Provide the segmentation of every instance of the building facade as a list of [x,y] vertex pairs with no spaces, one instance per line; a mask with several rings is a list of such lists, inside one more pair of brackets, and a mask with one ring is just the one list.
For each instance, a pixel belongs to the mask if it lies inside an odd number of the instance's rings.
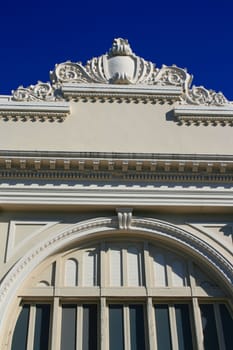
[[223,94],[192,85],[192,76],[185,70],[175,66],[164,66],[160,68],[133,53],[128,41],[119,38],[114,40],[112,47],[106,54],[92,59],[85,65],[68,61],[57,65],[50,74],[50,82],[37,84],[28,88],[20,87],[9,96],[0,96],[0,209],[0,350],[152,350],[233,350],[233,308],[233,190],[233,140],[232,136],[233,116],[233,105]]

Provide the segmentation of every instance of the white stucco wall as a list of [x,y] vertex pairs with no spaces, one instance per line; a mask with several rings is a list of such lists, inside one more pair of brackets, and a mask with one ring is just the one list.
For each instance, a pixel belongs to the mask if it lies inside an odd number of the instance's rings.
[[178,125],[172,116],[171,112],[176,105],[167,105],[135,103],[117,102],[80,102],[70,102],[71,114],[67,116],[63,122],[35,121],[6,121],[0,120],[0,150],[66,151],[85,152],[124,152],[190,154],[220,154],[231,155],[233,147],[232,127],[227,125],[198,125]]

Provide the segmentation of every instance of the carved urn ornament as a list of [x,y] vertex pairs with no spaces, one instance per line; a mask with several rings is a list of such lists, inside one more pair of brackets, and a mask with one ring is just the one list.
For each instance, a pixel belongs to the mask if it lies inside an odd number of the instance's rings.
[[154,64],[146,61],[142,58],[137,56],[133,53],[127,39],[118,38],[113,41],[112,46],[108,52],[100,57],[94,58],[87,62],[86,66],[84,66],[80,63],[75,63],[67,62],[56,65],[55,70],[51,74],[51,80],[54,82],[77,82],[113,84],[140,84],[138,83],[148,84],[153,78],[154,73],[156,70]]
[[119,38],[118,39],[114,39],[112,47],[109,51],[108,55],[106,57],[103,61],[103,67],[105,75],[109,82],[116,84],[131,84],[136,83],[137,78],[138,64],[139,63],[136,56],[133,53],[127,40]]

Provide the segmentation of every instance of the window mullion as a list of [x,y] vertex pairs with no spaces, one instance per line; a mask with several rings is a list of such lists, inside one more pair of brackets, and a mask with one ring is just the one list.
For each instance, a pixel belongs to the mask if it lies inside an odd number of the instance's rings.
[[127,249],[124,249],[123,247],[122,252],[122,266],[123,282],[123,286],[128,286],[128,268],[127,253]]
[[84,255],[84,251],[81,251],[80,254],[79,270],[79,278],[80,276],[79,281],[80,281],[78,285],[79,286],[83,286],[84,284],[84,273],[83,269],[84,269],[83,265]]
[[51,330],[52,328],[51,345],[51,350],[55,350],[60,348],[60,344],[61,340],[60,338],[61,332],[61,308],[59,304],[59,297],[54,297],[53,303],[52,316],[52,325]]
[[76,314],[76,350],[82,349],[82,343],[83,325],[83,307],[81,305],[77,305]]
[[55,291],[56,293],[56,288],[58,288],[63,285],[64,277],[65,272],[64,270],[64,266],[62,266],[62,262],[60,257],[56,260],[55,279]]
[[36,310],[36,306],[35,304],[31,304],[30,309],[29,319],[28,328],[28,333],[27,346],[27,350],[29,350],[33,349],[34,345],[34,338],[35,328]]
[[[155,317],[155,313],[153,304],[152,299],[150,296],[147,300],[147,318],[148,330],[148,334],[149,340],[148,338],[149,348],[151,350],[157,350],[156,333]],[[145,333],[146,335],[147,337],[147,333]]]
[[123,315],[124,333],[124,344],[125,344],[124,348],[125,350],[129,350],[131,349],[130,344],[130,326],[129,311],[129,307],[130,306],[126,305],[124,306],[123,307]]
[[[103,242],[101,243],[100,256],[100,267],[99,271],[100,275],[100,288],[102,288],[106,287],[106,276],[108,276],[111,274],[107,273],[106,269],[109,268],[110,262],[110,255],[109,253],[107,258],[105,252],[106,248],[105,246],[105,242]],[[109,260],[108,264],[106,260],[108,258]],[[110,282],[110,277],[109,280]],[[108,284],[109,286],[109,283]]]
[[172,287],[173,286],[172,277],[172,273],[171,260],[170,256],[168,256],[170,257],[166,256],[166,267],[167,281],[167,285],[168,287]]
[[106,302],[106,298],[105,297],[101,297],[100,304],[100,350],[107,350],[107,344],[109,344],[109,316],[109,312],[107,312]]
[[176,320],[175,309],[173,305],[169,305],[169,317],[170,327],[171,335],[172,349],[174,350],[178,350],[178,341],[176,327]]
[[201,318],[201,314],[197,298],[193,298],[192,301],[192,306],[194,322],[195,338],[197,349],[198,350],[204,350],[203,339],[202,323]]

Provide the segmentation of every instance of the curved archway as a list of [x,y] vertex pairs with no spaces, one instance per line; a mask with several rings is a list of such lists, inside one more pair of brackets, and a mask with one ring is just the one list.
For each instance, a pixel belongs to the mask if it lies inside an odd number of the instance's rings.
[[[103,217],[80,222],[74,225],[70,228],[59,232],[50,237],[29,251],[25,256],[20,259],[8,274],[3,281],[0,290],[0,309],[1,321],[3,321],[6,315],[8,305],[16,294],[16,291],[32,270],[48,257],[65,248],[73,243],[89,237],[96,237],[105,234],[109,236],[113,233],[119,232],[118,222],[116,217]],[[196,236],[172,224],[154,219],[138,217],[133,217],[131,221],[131,227],[126,231],[122,230],[128,234],[136,234],[158,238],[162,240],[174,242],[174,244],[179,246],[196,256],[204,262],[217,273],[225,285],[231,290],[233,278],[233,268],[231,263],[214,248]]]

